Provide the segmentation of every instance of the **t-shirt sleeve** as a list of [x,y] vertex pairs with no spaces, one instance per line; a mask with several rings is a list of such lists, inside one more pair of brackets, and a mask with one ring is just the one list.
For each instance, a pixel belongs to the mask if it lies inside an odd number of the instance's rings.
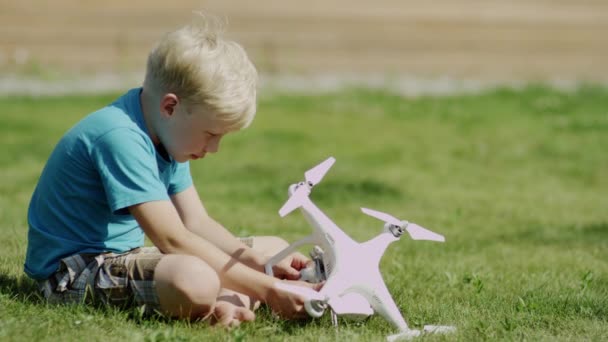
[[106,195],[110,209],[115,213],[122,213],[121,209],[137,204],[157,200],[168,200],[169,196],[166,188],[159,176],[154,147],[139,134],[128,128],[119,128],[111,131],[98,138],[91,147],[91,158],[97,167]]
[[168,190],[169,195],[174,195],[183,191],[190,187],[193,183],[191,176],[190,169],[190,165],[188,161],[183,163],[177,163],[174,171],[172,175]]

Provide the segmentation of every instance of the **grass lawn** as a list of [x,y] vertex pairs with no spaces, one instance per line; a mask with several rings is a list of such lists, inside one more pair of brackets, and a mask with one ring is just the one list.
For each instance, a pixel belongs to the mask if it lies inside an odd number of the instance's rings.
[[[458,333],[446,336],[426,336],[423,340],[562,340],[608,340],[608,89],[590,86],[569,93],[533,85],[521,90],[499,89],[475,95],[407,99],[379,91],[351,90],[320,96],[275,96],[262,98],[253,127],[225,138],[219,154],[191,163],[194,180],[210,214],[239,235],[280,235],[291,242],[309,233],[311,229],[297,211],[282,220],[276,213],[286,198],[287,185],[302,179],[304,171],[333,154],[337,162],[311,196],[319,207],[357,241],[365,241],[379,232],[383,224],[360,213],[359,207],[374,208],[417,223],[446,236],[446,244],[403,239],[389,247],[380,265],[388,287],[410,326],[419,327],[425,324],[457,325]],[[115,95],[47,98],[0,98],[0,286],[0,341],[60,340],[197,341],[251,340],[292,341],[344,340],[378,341],[395,330],[378,315],[360,324],[343,321],[336,332],[328,317],[304,323],[277,320],[265,309],[260,310],[256,321],[229,332],[202,324],[141,318],[137,312],[79,306],[58,307],[46,304],[36,293],[35,284],[21,273],[27,241],[26,209],[38,177],[51,150],[64,132],[85,114],[114,100]]]

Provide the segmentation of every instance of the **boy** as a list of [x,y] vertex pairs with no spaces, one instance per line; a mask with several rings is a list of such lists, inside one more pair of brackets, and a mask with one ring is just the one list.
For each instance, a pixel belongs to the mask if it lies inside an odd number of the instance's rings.
[[[207,214],[193,185],[188,162],[218,151],[220,139],[228,133],[247,127],[255,116],[257,72],[239,44],[221,38],[213,18],[203,18],[201,23],[190,25],[166,35],[150,53],[143,87],[131,90],[110,105],[86,117],[66,133],[58,143],[45,166],[31,200],[28,215],[29,228],[25,272],[39,282],[42,292],[50,302],[82,302],[91,298],[98,302],[125,306],[133,304],[173,317],[191,319],[211,318],[211,322],[230,327],[254,319],[253,309],[261,302],[265,302],[276,312],[287,318],[304,317],[303,298],[276,290],[274,283],[281,280],[264,275],[263,265],[268,256],[283,248],[286,242],[274,237],[259,237],[240,241]],[[275,275],[283,279],[295,280],[308,261],[302,254],[294,254],[275,267]],[[156,247],[143,247],[145,233]]]

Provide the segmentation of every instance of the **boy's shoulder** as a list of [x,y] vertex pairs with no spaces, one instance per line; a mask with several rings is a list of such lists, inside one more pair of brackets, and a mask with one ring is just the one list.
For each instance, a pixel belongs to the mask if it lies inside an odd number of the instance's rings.
[[139,101],[139,89],[132,89],[112,103],[100,109],[89,114],[73,127],[66,135],[68,138],[71,136],[78,139],[85,139],[91,142],[112,131],[125,129],[132,134],[136,134],[146,138],[147,135]]

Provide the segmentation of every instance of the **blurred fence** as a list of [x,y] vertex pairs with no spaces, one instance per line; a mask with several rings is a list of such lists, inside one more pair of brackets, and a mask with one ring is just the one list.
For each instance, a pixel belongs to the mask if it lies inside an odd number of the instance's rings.
[[142,71],[148,51],[161,34],[191,20],[191,10],[201,10],[226,17],[229,21],[228,36],[243,44],[260,70],[269,73],[321,74],[326,73],[402,74],[420,77],[450,76],[455,78],[544,80],[559,78],[581,80],[608,80],[608,0],[455,0],[433,1],[393,0],[282,1],[278,0],[258,1],[177,1],[109,0],[105,1],[77,0],[0,0],[0,69],[4,72],[43,72],[50,69],[68,72],[109,72]]

